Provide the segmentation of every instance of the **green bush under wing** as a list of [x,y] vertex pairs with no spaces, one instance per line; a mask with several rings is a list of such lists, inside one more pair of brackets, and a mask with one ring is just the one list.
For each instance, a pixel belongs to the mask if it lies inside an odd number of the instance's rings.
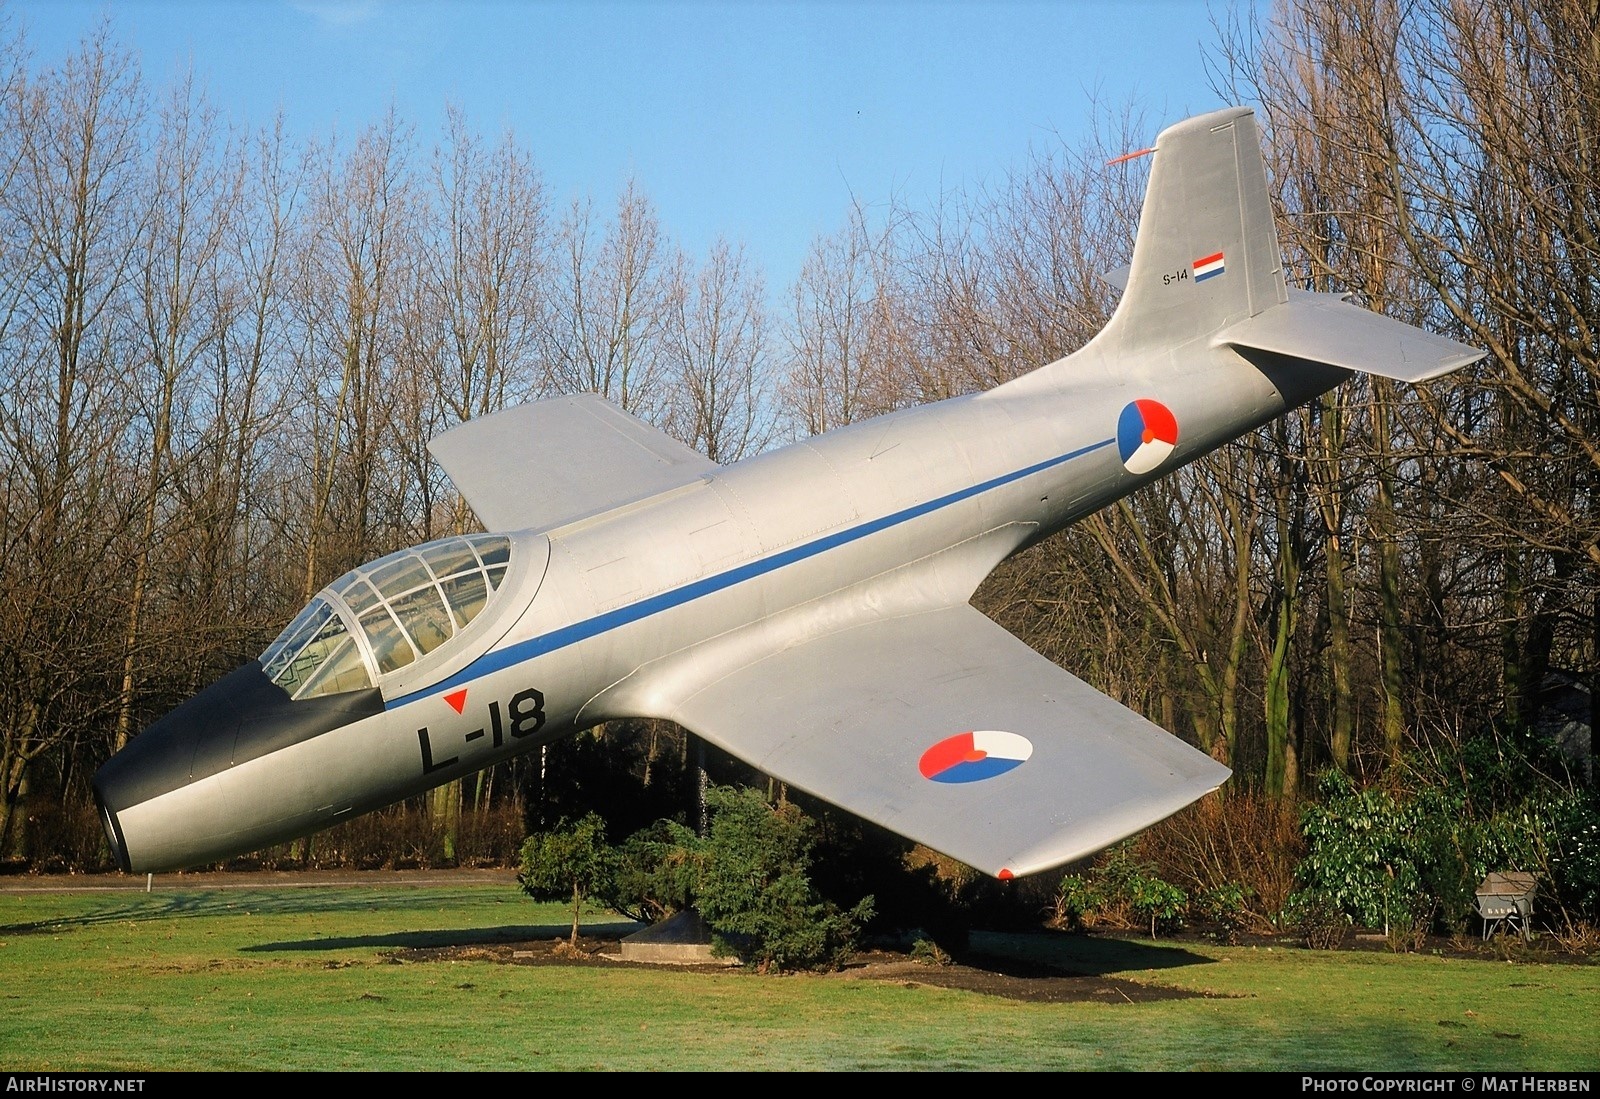
[[554,829],[529,836],[523,846],[518,879],[523,891],[537,900],[558,901],[570,899],[573,907],[571,942],[576,945],[581,909],[585,899],[604,897],[611,892],[617,869],[617,854],[606,840],[605,821],[596,813],[591,812],[576,821],[563,820]]
[[837,967],[855,950],[861,928],[873,915],[873,900],[869,895],[846,910],[822,897],[810,879],[815,823],[790,801],[769,804],[756,789],[717,787],[707,793],[712,822],[705,838],[680,823],[660,819],[615,847],[606,842],[604,821],[595,813],[527,837],[519,877],[523,890],[538,900],[572,900],[576,942],[579,910],[586,899],[645,923],[652,923],[694,907],[713,933],[716,949],[740,956],[764,972]]
[[760,969],[788,970],[838,966],[855,948],[859,928],[872,914],[872,899],[868,896],[847,912],[820,897],[809,879],[813,824],[793,803],[769,804],[757,790],[718,788],[707,795],[713,814],[695,903],[723,948],[741,954]]
[[657,923],[676,913],[693,907],[705,859],[704,846],[693,830],[678,822],[659,820],[630,836],[618,850],[617,869],[605,902],[616,911],[642,923]]

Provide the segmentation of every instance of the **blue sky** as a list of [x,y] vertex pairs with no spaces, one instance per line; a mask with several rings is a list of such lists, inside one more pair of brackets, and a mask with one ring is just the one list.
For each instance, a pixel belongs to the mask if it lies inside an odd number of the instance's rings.
[[0,8],[25,27],[39,61],[57,61],[106,14],[120,42],[138,51],[146,78],[160,86],[187,65],[232,121],[260,124],[282,107],[291,132],[303,138],[358,131],[393,107],[415,127],[418,149],[432,147],[446,103],[454,100],[487,135],[509,127],[532,152],[557,203],[585,193],[607,206],[631,175],[656,206],[666,232],[697,255],[718,235],[744,243],[776,292],[795,278],[810,240],[840,227],[852,197],[872,205],[897,195],[916,204],[942,189],[973,186],[1002,175],[1034,147],[1080,136],[1093,100],[1141,106],[1156,126],[1223,105],[1207,86],[1202,53],[1215,39],[1211,10],[1200,0],[1079,0],[1075,2],[706,2],[642,0],[623,2],[355,0],[121,0],[0,0]]

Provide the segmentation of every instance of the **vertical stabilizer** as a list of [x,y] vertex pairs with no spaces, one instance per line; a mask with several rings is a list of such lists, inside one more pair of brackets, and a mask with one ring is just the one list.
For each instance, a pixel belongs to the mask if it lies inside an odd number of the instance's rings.
[[1258,314],[1288,298],[1254,112],[1247,108],[1235,107],[1192,118],[1166,129],[1157,139],[1126,289],[1113,318],[1098,340],[1132,349],[1183,344]]

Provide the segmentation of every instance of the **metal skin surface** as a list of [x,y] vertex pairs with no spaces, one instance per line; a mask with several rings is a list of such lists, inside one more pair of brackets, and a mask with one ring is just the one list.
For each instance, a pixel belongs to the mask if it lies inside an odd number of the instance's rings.
[[[421,660],[375,680],[385,709],[309,735],[250,730],[248,717],[199,699],[162,720],[211,765],[186,765],[161,737],[137,738],[95,780],[107,828],[124,869],[140,872],[203,864],[302,835],[438,785],[599,722],[630,717],[669,718],[781,779],[1000,878],[1034,874],[1085,856],[1158,821],[1226,781],[1227,769],[1041,658],[967,605],[974,588],[1006,557],[1337,385],[1353,366],[1414,381],[1476,360],[1480,353],[1327,297],[1292,294],[1283,281],[1253,115],[1237,108],[1182,122],[1160,135],[1125,295],[1108,328],[1078,353],[993,390],[868,420],[721,468],[589,395],[535,403],[447,432],[433,449],[475,510],[513,533],[512,569],[480,621]],[[253,736],[276,736],[273,751],[250,751]],[[221,740],[235,745],[228,766],[216,766]],[[580,454],[566,454],[578,437],[596,440]],[[562,485],[541,502],[540,483]]]

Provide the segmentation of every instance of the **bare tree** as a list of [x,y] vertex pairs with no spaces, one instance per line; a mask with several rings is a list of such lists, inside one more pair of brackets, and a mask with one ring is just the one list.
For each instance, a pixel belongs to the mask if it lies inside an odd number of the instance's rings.
[[[304,396],[287,369],[293,361],[290,297],[292,262],[288,253],[304,203],[307,168],[288,139],[281,115],[271,126],[237,144],[237,163],[224,185],[237,195],[228,233],[222,244],[227,255],[217,279],[206,288],[220,333],[206,383],[211,413],[200,428],[205,457],[180,484],[194,513],[198,580],[188,591],[196,616],[231,627],[213,642],[236,664],[241,641],[279,628],[285,611],[291,613],[303,590],[303,573],[289,574],[297,557],[282,533],[292,526],[294,511],[282,488],[296,471],[284,460],[291,447],[269,445],[269,439],[283,439]],[[210,644],[190,647],[189,675],[199,681],[217,672],[216,653]]]
[[793,291],[794,315],[790,336],[790,356],[783,389],[785,402],[806,433],[818,434],[873,414],[873,406],[866,400],[865,389],[871,358],[871,322],[874,288],[871,277],[872,249],[861,209],[855,208],[844,230],[813,243]]
[[[441,495],[449,496],[428,459],[424,444],[437,431],[547,393],[552,385],[540,342],[549,269],[548,213],[540,175],[529,154],[508,134],[488,148],[457,107],[447,110],[446,135],[432,156],[427,197],[431,212],[420,232],[416,286],[406,297],[403,377],[418,390],[406,406],[412,410],[399,437],[422,495],[417,507],[426,522]],[[462,531],[469,521],[464,502],[451,495],[449,524]]]
[[224,237],[232,230],[232,181],[223,173],[224,153],[217,147],[216,116],[195,87],[190,73],[173,86],[158,120],[143,224],[140,228],[134,288],[143,336],[137,380],[148,453],[125,624],[121,691],[112,750],[120,750],[131,735],[151,554],[157,549],[161,502],[173,465],[189,457],[173,451],[193,440],[188,405],[202,357],[213,353],[222,331],[209,291],[221,281]]
[[1392,761],[1425,715],[1447,734],[1467,699],[1486,699],[1497,645],[1505,719],[1526,720],[1554,652],[1578,667],[1595,664],[1597,527],[1588,517],[1596,472],[1596,227],[1595,119],[1600,116],[1600,65],[1591,0],[1477,6],[1446,0],[1401,6],[1382,0],[1351,5],[1298,0],[1281,6],[1265,29],[1235,23],[1223,40],[1227,78],[1254,94],[1265,110],[1290,255],[1308,285],[1354,291],[1375,308],[1457,333],[1491,352],[1480,366],[1421,390],[1414,401],[1380,380],[1324,401],[1312,435],[1313,477],[1329,548],[1324,567],[1331,708],[1330,753],[1348,767],[1358,744],[1362,621],[1371,622],[1377,729]]
[[560,392],[593,392],[652,422],[661,418],[664,401],[663,343],[671,287],[667,248],[653,207],[631,180],[618,197],[615,217],[602,228],[596,225],[591,202],[575,201],[558,231],[560,259],[553,272],[546,325],[546,358]]
[[301,422],[311,428],[309,461],[313,498],[307,503],[302,600],[308,599],[330,577],[393,546],[386,530],[396,518],[384,504],[405,491],[401,470],[379,470],[385,455],[387,382],[397,355],[397,297],[405,282],[404,265],[413,261],[412,182],[406,173],[409,133],[391,111],[385,121],[366,130],[341,157],[336,144],[324,148],[312,182],[310,222],[303,231],[295,294],[301,337],[299,379],[305,407]]
[[0,650],[0,850],[13,840],[14,809],[24,793],[30,765],[57,746],[87,734],[117,698],[99,670],[115,667],[121,654],[101,608],[118,606],[120,574],[106,567],[117,558],[129,511],[125,463],[117,448],[129,424],[122,355],[130,335],[121,308],[135,244],[143,90],[132,55],[113,47],[103,26],[60,66],[28,79],[13,69],[4,88],[9,178],[3,197],[9,257],[20,261],[19,273],[8,278],[0,424],[4,477]]
[[666,421],[668,431],[716,462],[732,462],[765,448],[774,431],[768,381],[767,326],[763,282],[742,250],[718,239],[697,271],[687,259],[680,257],[671,294],[667,338],[667,356],[672,372],[671,402]]
[[[400,510],[421,523],[409,541],[427,541],[446,529],[461,533],[472,523],[465,501],[452,491],[425,449],[430,437],[452,426],[500,410],[511,400],[542,396],[549,388],[547,370],[539,355],[545,277],[548,270],[547,213],[540,176],[530,157],[508,132],[494,148],[488,148],[458,108],[448,109],[445,140],[434,151],[425,195],[430,214],[419,228],[414,280],[400,306],[403,329],[393,396],[394,446],[416,494]],[[444,859],[456,859],[464,785],[459,779],[433,790],[426,798]],[[492,773],[478,773],[473,805],[486,810]]]

